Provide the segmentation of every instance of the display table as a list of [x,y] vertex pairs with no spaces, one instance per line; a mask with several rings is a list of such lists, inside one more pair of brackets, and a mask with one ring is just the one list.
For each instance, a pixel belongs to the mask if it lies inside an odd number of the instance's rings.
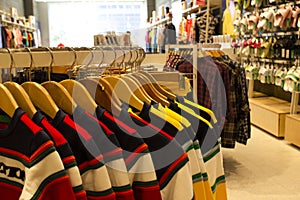
[[290,113],[290,103],[286,101],[273,97],[261,97],[259,98],[249,98],[250,107],[251,111],[251,123],[263,129],[277,137],[284,137],[285,135],[285,119],[286,115]]
[[285,139],[289,142],[299,147],[300,147],[300,115],[286,115],[286,119],[285,124],[286,122],[285,129]]

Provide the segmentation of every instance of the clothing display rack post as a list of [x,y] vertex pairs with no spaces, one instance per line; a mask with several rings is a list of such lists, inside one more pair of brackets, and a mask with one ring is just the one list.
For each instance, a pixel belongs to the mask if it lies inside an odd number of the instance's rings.
[[[198,49],[198,45],[194,44],[189,44],[191,45],[166,45],[166,55],[168,55],[168,52],[172,49],[192,49],[193,59],[193,71],[192,75],[193,79],[193,99],[196,103],[197,101],[197,87],[195,87],[197,84],[197,65]],[[185,74],[183,73],[179,73],[183,75]]]

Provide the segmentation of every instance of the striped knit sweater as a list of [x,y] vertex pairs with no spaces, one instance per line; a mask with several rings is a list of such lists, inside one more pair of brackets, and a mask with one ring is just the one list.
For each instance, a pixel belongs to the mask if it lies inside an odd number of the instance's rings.
[[53,143],[46,133],[29,118],[25,112],[18,108],[6,128],[0,130],[0,189],[1,199],[7,199],[11,200],[16,199],[62,199],[76,199],[69,179],[67,175],[62,162],[55,148]]
[[63,163],[68,176],[70,180],[77,200],[83,200],[87,198],[86,193],[83,189],[82,182],[79,170],[74,156],[69,144],[62,134],[49,123],[45,117],[40,113],[42,112],[38,112],[33,116],[32,120],[38,125],[41,126],[48,135],[52,140],[58,152]]
[[93,140],[92,137],[86,130],[76,123],[67,115],[60,109],[57,114],[51,123],[56,129],[60,131],[69,143],[72,150],[76,159],[80,172],[82,180],[83,187],[87,194],[87,199],[100,200],[114,200],[116,195],[113,191],[107,170],[104,164],[103,157]]

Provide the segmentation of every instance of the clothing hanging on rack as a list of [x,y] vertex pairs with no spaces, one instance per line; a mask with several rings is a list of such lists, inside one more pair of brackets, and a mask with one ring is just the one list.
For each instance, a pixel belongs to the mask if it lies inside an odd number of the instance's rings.
[[[226,187],[219,142],[217,137],[213,147],[205,149],[201,147],[206,134],[216,135],[212,132],[204,130],[214,130],[214,114],[208,111],[203,114],[197,104],[163,90],[159,85],[152,84],[150,80],[156,82],[154,78],[149,74],[133,72],[125,75],[98,77],[91,80],[86,72],[79,82],[68,78],[60,83],[49,80],[50,74],[48,70],[47,80],[43,80],[40,84],[25,80],[22,86],[28,95],[28,99],[40,110],[34,114],[32,124],[36,123],[41,127],[49,134],[49,141],[53,141],[58,153],[61,170],[69,176],[68,183],[71,197],[67,199],[122,199],[161,200],[204,199],[227,200]],[[79,93],[90,100],[83,102],[75,94],[77,85],[82,90],[95,80],[98,88],[97,93],[87,88],[85,92]],[[101,99],[110,97],[115,96],[108,100],[120,107],[121,111],[115,114],[114,109],[108,110],[103,108]],[[45,96],[54,107],[48,110],[41,101]],[[53,193],[65,198],[64,194],[54,188]],[[141,58],[128,61],[136,64],[143,60],[143,54]],[[114,62],[120,69],[126,67],[126,63],[119,63]],[[139,92],[133,92],[136,83]],[[37,96],[37,87],[42,91]],[[33,72],[32,61],[29,72]],[[116,103],[115,97],[123,102]],[[107,82],[113,89],[107,89]],[[75,66],[76,56],[71,68]],[[8,122],[12,124],[12,119],[8,118]],[[152,98],[156,101],[147,101]],[[4,111],[2,103],[0,108]],[[34,73],[29,73],[30,78]],[[128,62],[124,58],[122,62]],[[138,99],[132,102],[132,98]],[[12,80],[19,80],[17,77]],[[63,148],[68,150],[63,152]],[[24,188],[20,187],[20,192]],[[47,171],[46,167],[42,170]]]
[[[198,92],[197,97],[199,104],[207,108],[214,110],[218,120],[219,129],[222,131],[222,147],[233,148],[235,147],[235,142],[246,144],[248,139],[250,138],[250,118],[249,105],[247,93],[245,71],[239,64],[231,60],[216,57],[206,56],[204,57],[199,57],[197,63],[199,63],[197,67],[198,71],[197,78],[197,82]],[[192,73],[193,68],[192,63],[191,56],[185,56],[182,62],[176,63],[174,66],[170,66],[166,69],[172,69],[184,73]],[[226,104],[222,105],[217,103],[222,97],[226,97]],[[190,79],[193,77],[188,75]]]

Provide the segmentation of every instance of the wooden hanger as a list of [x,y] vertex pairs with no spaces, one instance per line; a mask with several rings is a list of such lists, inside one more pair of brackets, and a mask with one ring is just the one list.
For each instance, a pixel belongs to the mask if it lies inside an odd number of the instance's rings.
[[[67,79],[60,82],[60,83],[68,92],[72,97],[73,100],[86,111],[90,113],[90,114],[94,114],[96,110],[97,106],[97,105],[94,100],[91,96],[87,90],[82,84],[75,80],[71,79]],[[77,59],[76,53],[72,48],[71,50],[73,51],[74,55],[74,60],[72,65],[71,66],[72,69],[73,67],[76,62],[76,57]],[[92,61],[94,56],[92,56],[90,60],[88,66]],[[91,50],[92,49],[89,49],[91,54],[93,54]]]
[[13,117],[16,110],[19,107],[17,103],[12,95],[9,91],[4,85],[0,83],[0,109],[4,111],[8,116],[12,118]]
[[86,111],[90,113],[90,114],[94,114],[96,110],[97,106],[97,105],[94,100],[89,93],[85,87],[77,81],[71,79],[67,79],[60,82],[60,83],[68,92],[71,96],[74,101]]
[[53,62],[53,54],[51,49],[47,47],[46,48],[49,52],[51,56],[51,62],[49,66],[48,76],[49,80],[50,81],[45,82],[41,84],[48,92],[58,107],[67,113],[71,115],[77,106],[70,95],[64,87],[60,84],[56,82],[50,80],[50,76],[52,66]]
[[77,106],[68,92],[64,87],[64,86],[59,83],[52,81],[48,81],[41,84],[48,92],[54,101],[57,106],[61,109],[72,116],[73,112]]
[[156,103],[157,103],[145,90],[144,88],[135,76],[132,75],[132,73],[128,74],[126,74],[121,77],[125,76],[129,78],[136,83],[144,95],[153,102]]
[[103,78],[106,80],[112,85],[114,92],[121,100],[137,109],[137,110],[141,111],[143,108],[144,103],[136,96],[126,83],[125,81],[118,77],[114,76],[108,76]]
[[[52,119],[54,119],[59,109],[45,88],[43,88],[40,84],[33,82],[31,82],[31,77],[29,77],[29,81],[22,84],[21,85],[22,87],[26,92],[34,106],[38,108],[49,117]],[[30,66],[30,71],[31,71],[33,64],[33,59],[31,51],[28,47],[27,50],[28,50],[30,57],[31,61]]]
[[9,49],[7,49],[7,50],[10,55],[11,60],[10,69],[10,82],[8,82],[4,83],[4,85],[10,92],[19,106],[27,113],[30,118],[32,118],[37,111],[30,99],[28,95],[24,89],[18,84],[14,82],[12,82],[12,70],[14,63],[13,55]]
[[166,97],[159,93],[154,87],[149,80],[149,78],[147,81],[147,79],[144,75],[140,74],[133,73],[132,75],[137,79],[146,91],[155,101],[160,103],[165,106],[169,106],[170,104],[170,102],[168,102]]
[[28,95],[22,86],[14,82],[5,82],[3,85],[8,89],[13,96],[18,105],[27,113],[30,118],[32,118],[37,111],[33,104]]
[[[82,79],[78,81],[86,88],[90,95],[94,98],[96,103],[104,108],[109,112],[115,115],[119,116],[119,115],[121,111],[121,103],[119,99],[114,95],[112,97],[113,90],[112,86],[108,83],[108,86],[103,86],[105,85],[100,84],[100,82],[94,79]],[[107,82],[105,79],[104,82]]]
[[166,90],[159,85],[155,79],[150,73],[144,71],[140,71],[138,72],[146,76],[151,82],[156,89],[165,96],[169,98],[170,99],[174,100],[176,99],[176,95],[175,95],[172,93]]
[[122,76],[121,78],[122,78],[133,92],[139,99],[148,104],[151,104],[151,99],[146,96],[144,92],[137,83],[133,81],[130,77],[126,76]]
[[[86,89],[98,105],[100,105],[108,111],[113,114],[119,116],[119,115],[121,111],[121,102],[113,93],[113,89],[111,85],[105,80],[101,78],[83,78],[85,79],[80,79],[79,81]],[[101,55],[102,55],[99,63],[98,66],[99,71],[104,59],[105,54],[104,56],[103,48],[98,47],[94,47],[101,50]],[[100,77],[100,74],[97,75]]]

